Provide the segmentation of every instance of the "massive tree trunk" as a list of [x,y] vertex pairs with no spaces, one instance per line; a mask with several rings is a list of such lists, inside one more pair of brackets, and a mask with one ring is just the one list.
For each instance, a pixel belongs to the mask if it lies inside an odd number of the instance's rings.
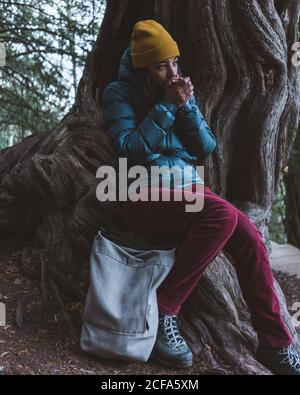
[[[181,53],[182,68],[185,74],[190,76],[195,88],[195,96],[217,140],[217,148],[205,163],[205,181],[214,191],[232,202],[252,219],[262,232],[268,245],[267,226],[281,171],[286,164],[291,150],[299,117],[300,97],[300,69],[291,64],[292,51],[291,47],[296,38],[300,5],[298,0],[238,0],[187,0],[183,2],[174,0],[109,0],[99,35],[89,55],[78,88],[74,106],[54,130],[27,138],[17,145],[1,152],[0,228],[2,232],[13,231],[32,231],[43,252],[41,259],[43,284],[59,298],[59,292],[68,291],[83,302],[88,283],[88,260],[92,239],[99,226],[103,226],[115,240],[127,245],[145,248],[166,247],[162,240],[150,240],[130,231],[120,216],[120,208],[117,202],[99,202],[96,198],[96,169],[103,164],[113,164],[112,150],[104,131],[101,118],[101,95],[107,83],[116,79],[121,54],[128,45],[134,23],[141,19],[155,19],[164,25],[178,43]],[[185,303],[180,315],[185,332],[191,342],[194,353],[218,371],[228,373],[264,373],[269,372],[255,360],[254,353],[257,342],[233,267],[224,255],[220,254],[207,270],[203,278]],[[296,344],[300,347],[299,334],[292,325],[283,294],[276,284],[286,322],[295,335]]]

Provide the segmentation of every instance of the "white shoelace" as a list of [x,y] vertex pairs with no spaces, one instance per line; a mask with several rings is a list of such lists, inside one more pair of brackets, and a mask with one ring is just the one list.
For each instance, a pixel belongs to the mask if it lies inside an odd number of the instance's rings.
[[280,355],[284,355],[286,356],[281,362],[281,364],[284,364],[288,362],[289,364],[299,372],[300,372],[300,359],[299,355],[293,346],[289,346],[284,348],[279,352]]
[[175,347],[179,346],[185,343],[184,339],[181,336],[177,327],[176,319],[176,315],[172,316],[164,315],[165,316],[160,318],[160,322],[163,323],[164,332],[166,335],[168,339],[168,344],[172,344]]

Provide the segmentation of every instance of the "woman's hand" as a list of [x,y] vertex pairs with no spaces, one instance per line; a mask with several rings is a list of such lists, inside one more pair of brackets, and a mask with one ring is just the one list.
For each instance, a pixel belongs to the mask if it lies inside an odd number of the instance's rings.
[[189,99],[193,94],[193,86],[189,77],[185,77],[185,78],[177,76],[173,77],[167,82],[165,90],[165,94],[164,99],[178,106],[179,107],[187,102]]

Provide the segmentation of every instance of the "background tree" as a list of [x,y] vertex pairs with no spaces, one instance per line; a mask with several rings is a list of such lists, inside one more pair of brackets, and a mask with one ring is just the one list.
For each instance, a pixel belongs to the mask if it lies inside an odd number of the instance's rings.
[[297,135],[295,141],[293,152],[290,160],[283,178],[286,192],[284,200],[285,202],[285,212],[284,225],[287,236],[287,242],[299,248],[300,248],[300,126],[299,126]]
[[[4,232],[31,231],[42,249],[41,262],[41,279],[45,304],[50,292],[62,306],[66,291],[83,301],[88,283],[88,260],[92,240],[99,226],[103,226],[112,238],[124,245],[139,247],[168,247],[159,240],[151,240],[129,231],[121,217],[118,202],[98,202],[95,195],[97,167],[104,164],[113,164],[113,153],[102,125],[101,112],[101,95],[107,83],[116,79],[121,55],[128,45],[133,26],[138,20],[152,18],[163,24],[177,42],[181,51],[181,67],[194,83],[196,99],[217,139],[217,148],[206,162],[206,183],[215,192],[231,201],[251,218],[261,230],[268,246],[268,220],[282,170],[286,165],[294,140],[299,118],[300,69],[291,64],[291,46],[296,40],[300,6],[298,0],[240,1],[215,1],[139,0],[109,0],[99,35],[88,55],[84,71],[79,83],[73,107],[53,130],[28,137],[18,144],[0,152],[0,229]],[[249,320],[249,314],[241,294],[234,269],[226,256],[222,252],[210,267],[184,305],[180,315],[182,325],[196,355],[217,372],[234,373],[263,373],[267,370],[256,361],[254,355],[257,339]],[[299,333],[292,325],[281,289],[276,285],[285,319],[295,337],[296,347],[300,346]]]
[[288,166],[284,169],[279,182],[279,186],[277,192],[275,200],[272,207],[272,214],[269,223],[269,227],[270,239],[280,244],[284,244],[287,243],[287,238],[284,223],[286,214],[285,195],[285,187],[283,179],[283,174],[286,170]]
[[6,66],[0,69],[0,115],[1,119],[0,132],[0,148],[8,146],[19,141],[28,135],[52,129],[69,109],[73,103],[76,91],[78,74],[83,70],[86,57],[99,30],[99,24],[103,16],[105,0],[84,1],[74,0],[33,0],[29,2],[9,0],[3,0],[0,4],[0,39],[5,45],[7,56]]
[[[285,243],[287,242],[299,248],[300,248],[300,177],[300,124],[297,129],[297,135],[293,147],[291,157],[280,178],[279,188],[277,194],[272,210],[272,214],[269,226],[271,239],[281,243]],[[298,27],[298,43],[300,40],[300,24]],[[300,58],[300,53],[295,59]]]

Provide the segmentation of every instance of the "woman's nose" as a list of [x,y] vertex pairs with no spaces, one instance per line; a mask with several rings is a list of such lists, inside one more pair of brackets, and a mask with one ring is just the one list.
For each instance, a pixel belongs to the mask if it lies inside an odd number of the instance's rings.
[[168,76],[169,78],[176,77],[178,74],[177,69],[172,67],[171,66],[168,70]]

